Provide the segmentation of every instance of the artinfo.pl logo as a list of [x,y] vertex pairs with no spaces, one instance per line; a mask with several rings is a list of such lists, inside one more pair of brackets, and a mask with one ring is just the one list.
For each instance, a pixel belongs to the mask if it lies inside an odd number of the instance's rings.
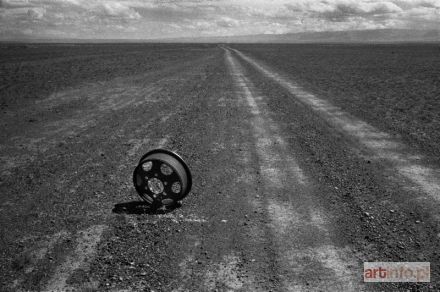
[[430,262],[364,262],[364,282],[430,282]]

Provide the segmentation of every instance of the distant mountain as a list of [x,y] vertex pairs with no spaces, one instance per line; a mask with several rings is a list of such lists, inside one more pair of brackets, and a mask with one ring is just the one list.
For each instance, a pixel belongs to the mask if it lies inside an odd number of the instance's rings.
[[421,30],[399,29],[379,29],[377,30],[363,30],[341,31],[306,32],[282,34],[265,34],[232,36],[206,37],[171,38],[161,39],[88,39],[60,38],[52,39],[35,37],[31,35],[20,34],[10,35],[0,32],[0,42],[22,42],[61,43],[384,43],[407,42],[440,42],[440,30]]
[[377,42],[381,43],[398,42],[440,42],[440,30],[420,30],[398,29],[382,29],[378,30],[363,30],[341,31],[308,32],[281,34],[267,34],[249,35],[235,36],[213,37],[163,39],[155,41],[168,42],[225,43],[330,43],[343,43],[347,42],[354,43],[370,43]]

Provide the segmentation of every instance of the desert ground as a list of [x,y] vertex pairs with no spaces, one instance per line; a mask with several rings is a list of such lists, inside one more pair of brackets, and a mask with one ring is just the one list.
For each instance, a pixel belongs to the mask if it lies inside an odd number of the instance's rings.
[[[2,43],[0,50],[0,291],[437,291],[440,287],[440,47],[436,44],[357,45],[327,44],[300,45],[201,44],[12,44]],[[193,177],[193,189],[177,208],[152,210],[137,194],[132,183],[132,172],[143,154],[154,148],[170,149],[181,155],[190,167]],[[427,283],[363,283],[363,263],[372,261],[431,262],[431,281]]]

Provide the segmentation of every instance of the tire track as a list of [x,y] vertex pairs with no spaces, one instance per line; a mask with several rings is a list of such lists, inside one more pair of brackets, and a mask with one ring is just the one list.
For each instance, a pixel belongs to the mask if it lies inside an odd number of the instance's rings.
[[[177,248],[183,250],[179,257],[176,274],[162,291],[268,291],[268,289],[258,289],[257,278],[260,282],[262,277],[257,277],[255,273],[256,262],[253,253],[256,249],[254,240],[249,233],[250,225],[243,225],[244,213],[248,219],[255,214],[250,199],[254,196],[252,188],[246,188],[240,179],[244,169],[234,160],[244,153],[242,140],[250,138],[244,131],[241,113],[246,112],[237,101],[231,78],[222,53],[216,73],[204,88],[203,94],[195,107],[194,112],[198,114],[189,118],[194,121],[185,134],[191,141],[198,141],[197,146],[189,146],[187,150],[197,155],[197,161],[192,166],[194,173],[194,194],[186,199],[183,208],[176,211],[186,213],[189,207],[195,215],[208,221],[192,224],[186,221],[184,238]],[[257,269],[257,273],[267,278],[267,270]],[[257,254],[262,257],[266,252],[259,247]]]
[[313,200],[313,181],[308,178],[288,151],[286,143],[282,137],[277,126],[270,117],[270,113],[264,103],[264,97],[259,95],[255,87],[246,77],[240,64],[235,60],[230,51],[226,50],[227,63],[239,89],[238,96],[249,109],[253,117],[251,122],[258,156],[260,161],[260,169],[265,181],[265,207],[255,200],[257,207],[266,208],[270,218],[269,226],[274,237],[277,253],[276,263],[278,267],[283,291],[313,291],[323,289],[329,291],[359,291],[363,289],[358,280],[360,272],[356,267],[358,266],[353,254],[348,247],[338,247],[332,243],[330,237],[329,220],[318,205]]
[[400,141],[389,134],[379,130],[365,122],[356,118],[345,112],[341,109],[305,90],[293,81],[277,73],[266,65],[244,54],[237,50],[232,49],[240,58],[250,64],[267,77],[273,80],[289,91],[293,96],[303,103],[309,106],[338,129],[358,142],[372,153],[371,159],[387,162],[396,173],[399,174],[398,181],[406,181],[407,188],[414,189],[430,196],[437,201],[440,201],[440,170],[434,167],[430,167],[423,156],[417,153],[410,153],[410,149]]

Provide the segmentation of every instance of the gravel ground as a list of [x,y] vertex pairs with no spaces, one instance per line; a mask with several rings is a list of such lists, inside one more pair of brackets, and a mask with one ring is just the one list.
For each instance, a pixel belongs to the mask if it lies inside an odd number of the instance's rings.
[[402,44],[340,45],[305,45],[240,45],[236,47],[274,66],[281,72],[285,73],[310,91],[323,96],[346,111],[351,113],[380,129],[401,136],[410,147],[416,148],[428,155],[440,165],[439,159],[440,155],[438,144],[440,140],[440,46],[436,44]]
[[[96,51],[80,47],[72,53],[56,47],[57,58],[51,59],[40,50],[3,60],[0,68],[15,68],[27,60],[34,65],[25,68],[31,73],[18,76],[6,71],[13,84],[20,79],[30,87],[24,92],[39,92],[34,99],[24,98],[18,89],[2,88],[1,145],[0,216],[1,230],[0,253],[0,290],[11,291],[235,291],[364,291],[401,290],[426,291],[439,289],[439,215],[438,168],[423,151],[383,128],[375,128],[341,107],[330,107],[333,100],[320,91],[313,91],[296,83],[301,77],[285,73],[278,64],[260,60],[247,49],[242,52],[219,46],[177,46],[106,46]],[[173,210],[152,210],[140,201],[131,183],[132,171],[141,155],[157,146],[176,151],[186,160],[193,173],[192,192]],[[367,284],[361,281],[364,261],[431,261],[431,284]],[[43,67],[49,83],[53,61],[55,72],[70,72],[63,64],[73,58],[80,69],[74,80],[67,75],[52,77],[57,86],[41,90],[33,76]],[[137,64],[132,71],[122,69],[128,64]],[[96,62],[103,65],[96,70]]]

